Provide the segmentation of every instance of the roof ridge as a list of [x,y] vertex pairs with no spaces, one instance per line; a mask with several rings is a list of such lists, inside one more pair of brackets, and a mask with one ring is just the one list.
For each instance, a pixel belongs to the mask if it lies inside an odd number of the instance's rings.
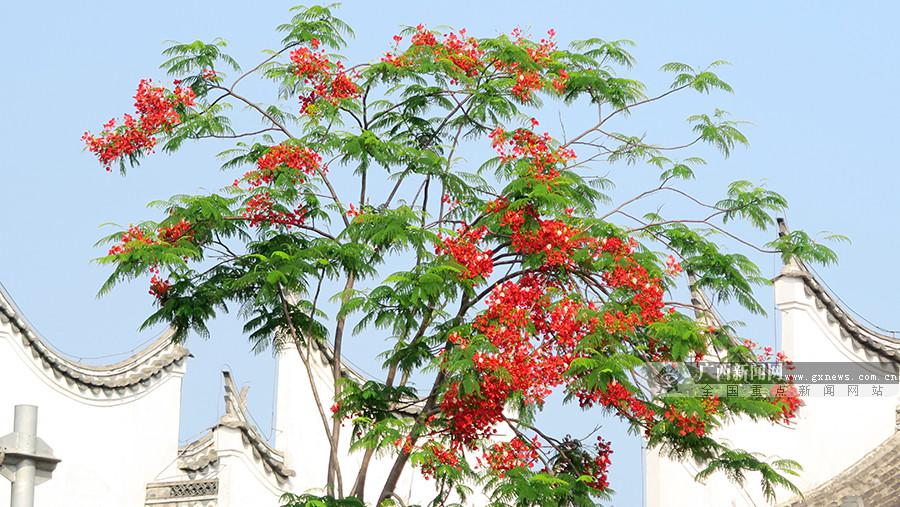
[[[850,338],[883,359],[896,363],[900,363],[900,338],[885,334],[857,321],[845,307],[846,304],[829,290],[827,284],[809,267],[800,258],[792,257],[783,266],[780,273],[772,279],[773,282],[786,277],[798,278],[804,281],[804,288],[807,295],[815,298],[817,307],[825,309],[829,315],[841,328],[841,334]],[[784,218],[777,218],[778,235],[783,236],[790,233]]]
[[82,388],[93,390],[98,389],[120,393],[133,389],[149,387],[148,381],[182,363],[190,353],[185,347],[170,340],[175,330],[170,328],[165,331],[150,344],[123,360],[110,365],[98,366],[83,364],[69,359],[49,344],[25,318],[8,293],[0,285],[0,322],[10,324],[15,335],[19,335],[23,347],[30,349],[30,356],[38,362],[42,368],[49,369]]
[[226,412],[220,419],[215,428],[224,427],[241,430],[245,442],[250,445],[263,461],[265,469],[275,474],[281,482],[297,474],[286,465],[284,453],[273,447],[261,433],[250,416],[245,403],[246,391],[241,392],[237,388],[230,371],[222,371],[224,382]]
[[[802,497],[795,497],[778,505],[785,507],[798,507],[810,505],[815,502],[840,500],[835,495],[867,494],[872,485],[870,482],[858,480],[857,474],[863,473],[868,477],[875,475],[875,470],[879,467],[891,467],[895,465],[895,461],[882,459],[887,455],[897,453],[900,449],[900,431],[895,431],[892,435],[881,442],[860,458],[830,478],[825,480],[804,493]],[[846,483],[850,483],[854,486],[848,488]],[[875,486],[879,486],[876,481]]]
[[843,305],[840,299],[829,291],[816,274],[799,259],[792,259],[789,263],[785,264],[780,274],[773,278],[773,282],[783,278],[798,278],[804,282],[804,288],[808,296],[814,297],[818,308],[824,309],[833,320],[841,327],[842,333],[872,352],[885,359],[900,364],[900,338],[888,335],[872,329],[868,326],[857,321]]

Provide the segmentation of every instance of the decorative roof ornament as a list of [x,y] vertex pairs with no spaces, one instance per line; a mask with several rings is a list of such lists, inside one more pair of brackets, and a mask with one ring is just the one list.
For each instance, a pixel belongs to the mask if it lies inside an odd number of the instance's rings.
[[197,440],[184,446],[180,454],[178,468],[189,473],[195,473],[217,463],[219,459],[214,433],[223,427],[240,431],[242,440],[261,461],[265,470],[274,475],[278,482],[283,482],[296,475],[294,471],[286,466],[284,454],[271,446],[258,430],[250,417],[246,407],[248,388],[238,389],[229,371],[223,371],[225,408],[225,413],[209,431]]

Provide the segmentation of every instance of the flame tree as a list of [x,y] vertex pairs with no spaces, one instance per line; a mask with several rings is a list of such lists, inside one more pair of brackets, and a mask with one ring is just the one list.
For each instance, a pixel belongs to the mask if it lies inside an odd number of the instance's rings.
[[[753,362],[757,354],[728,329],[697,321],[694,313],[710,311],[676,299],[676,287],[690,279],[715,302],[732,302],[762,314],[751,290],[765,280],[749,257],[724,250],[724,238],[740,246],[820,262],[834,262],[834,254],[802,232],[792,232],[767,245],[754,245],[727,229],[742,221],[765,230],[787,205],[782,195],[742,180],[729,185],[722,200],[705,203],[686,189],[702,159],[688,154],[694,146],[709,144],[725,156],[747,139],[722,111],[693,115],[681,146],[658,146],[644,137],[613,131],[613,124],[636,131],[625,119],[634,111],[679,93],[732,91],[715,73],[720,61],[701,69],[675,62],[660,69],[673,75],[671,87],[654,95],[626,74],[634,63],[626,42],[592,38],[560,47],[552,30],[538,40],[517,29],[498,37],[477,38],[464,30],[437,32],[421,25],[404,29],[367,63],[350,63],[338,54],[352,30],[333,14],[334,6],[296,7],[291,20],[279,26],[283,44],[246,72],[226,53],[224,40],[172,45],[161,67],[175,80],[170,88],[144,79],[137,88],[134,112],[83,136],[87,148],[107,170],[133,167],[156,149],[174,153],[186,142],[211,138],[234,140],[223,168],[238,173],[218,194],[177,196],[165,202],[160,222],[143,222],[105,238],[113,245],[100,261],[114,268],[101,293],[124,281],[148,277],[156,308],[144,324],[171,323],[180,341],[193,331],[204,337],[207,321],[232,306],[240,307],[250,337],[261,350],[283,339],[293,342],[305,362],[311,344],[330,342],[334,355],[334,392],[314,392],[331,454],[322,495],[285,495],[285,505],[361,505],[364,497],[391,504],[401,471],[410,464],[436,483],[436,506],[476,484],[499,505],[588,505],[609,495],[610,445],[602,436],[591,443],[552,435],[537,423],[554,390],[589,413],[612,413],[671,456],[698,460],[703,475],[722,471],[740,482],[748,471],[759,472],[767,496],[779,485],[796,490],[784,476],[797,466],[788,459],[769,462],[716,440],[710,432],[734,415],[745,415],[762,421],[789,422],[800,403],[791,395],[749,399],[655,396],[640,371],[649,362],[693,362],[712,352],[725,361]],[[385,329],[392,335],[384,350],[385,382],[343,380],[339,367],[350,318],[357,333]],[[532,116],[547,102],[597,111],[594,124],[569,138],[551,137]],[[612,184],[601,172],[616,164],[648,165],[659,175],[642,193],[615,205],[603,192]],[[634,212],[640,202],[663,196],[692,205],[696,216],[672,217]],[[244,95],[240,85],[253,78],[278,88],[277,103],[266,105]],[[367,484],[367,471],[376,451],[392,456],[393,465],[384,484]],[[350,477],[340,465],[339,442],[349,438],[363,466]],[[339,309],[332,317],[322,313],[323,288],[334,287]],[[263,128],[241,128],[236,105],[259,117]],[[412,389],[409,378],[428,378],[428,389]],[[499,427],[510,429],[511,440],[496,438]],[[340,432],[346,419],[354,425],[351,436]],[[460,154],[484,156],[476,165]]]

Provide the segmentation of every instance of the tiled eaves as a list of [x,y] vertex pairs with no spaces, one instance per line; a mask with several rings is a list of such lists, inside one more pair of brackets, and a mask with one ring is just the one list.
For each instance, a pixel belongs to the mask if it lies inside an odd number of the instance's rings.
[[118,363],[102,366],[85,365],[66,358],[49,346],[23,317],[7,294],[0,287],[0,323],[9,324],[15,338],[19,339],[27,354],[55,379],[62,380],[68,387],[77,389],[79,393],[102,397],[128,396],[145,390],[172,370],[181,366],[190,353],[185,347],[172,341],[173,330],[169,329],[145,348]]

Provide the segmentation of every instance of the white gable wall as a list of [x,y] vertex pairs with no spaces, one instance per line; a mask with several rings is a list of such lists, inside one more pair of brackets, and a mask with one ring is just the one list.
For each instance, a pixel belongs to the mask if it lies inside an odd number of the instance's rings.
[[[35,499],[38,506],[95,507],[143,506],[146,483],[151,480],[176,458],[178,443],[180,396],[183,368],[178,368],[148,381],[148,385],[124,396],[112,396],[102,389],[82,391],[78,385],[67,383],[65,378],[57,376],[34,358],[10,323],[0,321],[0,396],[0,436],[12,432],[14,404],[30,404],[39,406],[37,435],[51,446],[56,457],[62,460],[50,481],[37,486]],[[9,482],[2,478],[0,482],[0,507],[9,507]]]
[[[787,427],[742,419],[717,432],[715,436],[729,442],[731,446],[773,457],[794,459],[804,466],[800,476],[791,479],[800,489],[806,491],[837,475],[894,434],[898,397],[895,389],[891,394],[886,389],[884,398],[852,397],[837,396],[833,398],[806,397],[794,423]],[[860,362],[877,360],[876,356],[852,344],[850,337],[842,337],[837,321],[830,321],[826,310],[806,288],[794,265],[787,265],[784,275],[775,280],[775,298],[781,317],[781,340],[783,349],[791,359],[797,362]],[[770,505],[762,495],[758,474],[749,474],[742,489],[721,474],[714,475],[701,484],[693,479],[698,469],[694,463],[678,463],[661,456],[656,450],[645,451],[646,467],[646,507],[705,507]],[[781,490],[775,503],[786,501],[794,495]],[[860,384],[860,390],[869,389],[868,385]],[[836,389],[847,388],[836,384]]]

